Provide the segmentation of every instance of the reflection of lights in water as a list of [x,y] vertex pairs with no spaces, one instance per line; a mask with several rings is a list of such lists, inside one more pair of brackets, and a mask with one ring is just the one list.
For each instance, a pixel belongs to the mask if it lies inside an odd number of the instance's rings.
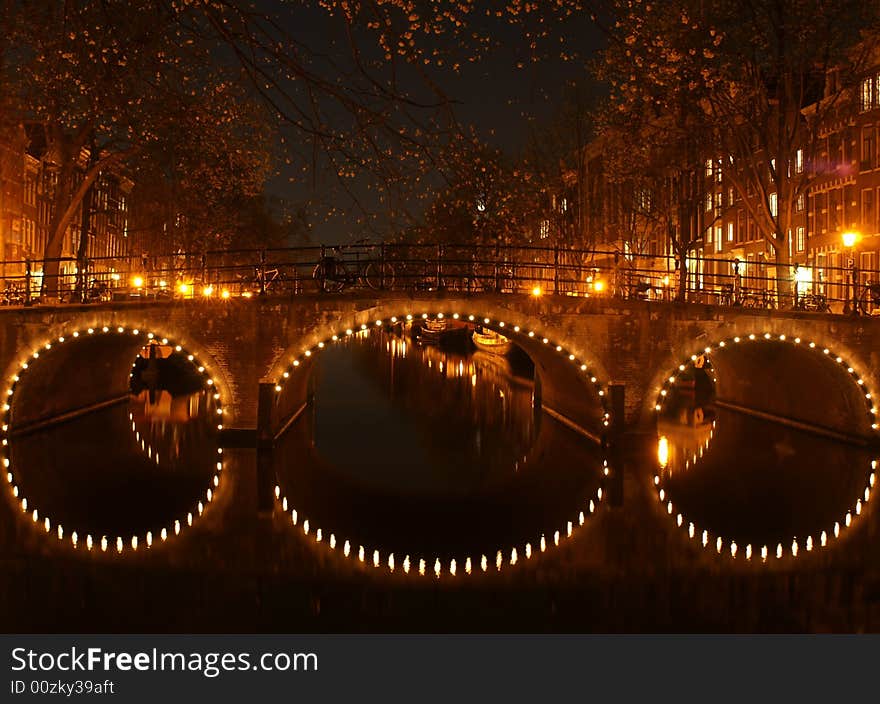
[[[282,507],[285,514],[290,503],[287,497],[282,494],[280,486],[276,485],[274,491],[276,503]],[[517,545],[510,548],[506,564],[511,568],[520,560]],[[496,551],[495,566],[497,571],[501,571],[505,564],[505,552],[500,549]],[[375,568],[382,567],[381,550],[373,548],[372,563]],[[433,574],[439,578],[443,569],[441,559],[435,556],[433,564]],[[589,501],[589,512],[594,513],[596,502],[602,500],[603,492],[600,487],[596,493],[596,498]],[[460,560],[454,557],[449,560],[448,572],[454,577]],[[572,538],[574,533],[574,521],[566,521],[564,534],[566,538]],[[367,550],[364,546],[359,545],[356,562],[365,563]],[[389,554],[385,565],[390,573],[395,572],[395,562],[393,552]],[[559,547],[562,541],[562,531],[556,530],[553,535],[553,545]],[[427,564],[425,558],[419,558],[419,575],[426,574]],[[533,552],[531,542],[525,542],[524,549],[526,558],[531,559]],[[485,573],[488,568],[488,558],[484,553],[480,559],[480,568]],[[351,554],[350,540],[346,540],[343,547],[343,556],[349,558]],[[407,554],[402,564],[404,573],[409,574],[410,558]],[[471,574],[471,558],[467,556],[464,560],[466,574]],[[548,547],[543,533],[540,537],[540,547],[542,554]],[[297,524],[297,509],[289,509],[293,525]],[[303,535],[309,536],[309,522],[307,518],[303,523]],[[317,527],[315,543],[321,543],[322,529]],[[586,521],[582,510],[578,518],[578,525],[582,527]],[[336,542],[335,534],[331,533],[330,549],[335,549]]]
[[[574,354],[567,351],[560,345],[554,345],[555,350],[566,357],[595,386],[604,410],[604,424],[608,427],[610,416],[607,406],[606,395],[596,376],[591,373],[587,365],[578,361]],[[470,377],[472,387],[476,386],[477,376],[474,363],[465,368],[463,363],[446,367],[451,376]],[[278,370],[279,377],[275,383],[281,389],[300,364],[299,358],[292,358],[290,367]],[[303,353],[307,358],[326,348],[328,344],[344,340],[341,333],[336,333]],[[401,356],[405,356],[407,348],[405,341],[392,338],[390,342],[392,351],[399,350]],[[603,492],[600,486],[594,499],[589,500],[589,513],[594,513],[598,502],[602,500]],[[280,487],[276,487],[276,501],[282,505],[285,514],[290,503],[286,497],[280,497]],[[496,554],[495,565],[499,572],[504,565],[504,555],[499,549]],[[573,538],[574,528],[572,520],[564,524],[566,538]],[[510,550],[509,565],[514,566],[517,561],[517,549],[514,545]],[[434,559],[434,574],[439,577],[443,569],[438,557]],[[481,571],[486,572],[488,568],[488,559],[484,553],[480,560]],[[425,558],[420,558],[418,569],[420,575],[424,575],[426,570]],[[581,510],[578,514],[578,526],[582,528],[585,524],[585,514]],[[347,559],[350,555],[350,545],[347,539],[342,552]],[[554,535],[554,545],[558,546],[561,541],[560,530],[555,530]],[[403,562],[405,574],[409,572],[410,561],[408,554]],[[453,557],[448,571],[453,574],[458,563]],[[293,525],[297,524],[297,510],[290,508]],[[364,562],[364,549],[361,545],[358,554],[358,562]],[[367,324],[361,324],[358,335],[367,333]],[[535,331],[522,331],[529,338],[535,338]],[[374,550],[374,563],[379,562],[380,551]],[[483,324],[490,327],[492,321],[488,318],[483,318]],[[432,369],[433,359],[428,355],[427,366]],[[541,536],[542,552],[546,549],[546,540]],[[353,330],[347,327],[344,334],[351,337]],[[383,326],[383,319],[375,320],[375,326]],[[438,361],[438,368],[442,370],[444,365],[441,357]],[[412,321],[414,314],[408,313],[405,320]],[[452,318],[457,319],[461,318],[461,313],[453,313]],[[468,321],[475,322],[475,316],[468,314]],[[429,313],[421,313],[421,319],[428,319]],[[546,345],[551,341],[544,336],[541,341]],[[518,334],[521,329],[518,325],[512,329]],[[430,317],[441,319],[444,314],[438,314]],[[498,327],[504,328],[506,323],[498,322]],[[531,554],[531,545],[527,543],[527,552]],[[469,565],[471,559],[466,557],[465,566]],[[394,316],[390,322],[395,323],[398,317]],[[504,398],[503,392],[499,391],[500,398]],[[466,566],[465,573],[470,573]]]
[[[661,445],[665,437],[661,436],[658,442],[658,463],[662,471],[654,476],[654,483],[661,504],[667,500],[667,493],[662,486],[661,476],[667,468],[670,456],[667,439],[665,452],[661,452]],[[659,393],[655,405],[655,411],[659,414],[664,408],[670,396],[667,392],[677,381],[675,375],[668,377]],[[867,415],[873,430],[879,430],[876,418],[877,410],[873,404],[871,392],[865,391]],[[863,506],[860,497],[844,516],[844,526],[848,528],[852,527],[853,515],[861,515]],[[680,371],[686,371],[688,363],[699,361],[704,365],[706,360],[705,356],[712,352],[710,346],[693,355],[678,367]],[[871,471],[862,495],[867,503],[870,496],[870,490],[874,485],[877,459],[871,461]],[[789,340],[784,333],[775,337],[766,331],[761,337],[765,340],[776,340],[797,346],[803,342],[799,336]],[[698,453],[691,457],[694,463],[702,456],[714,435],[715,422],[713,422],[707,438],[700,446]],[[851,365],[846,365],[846,371],[861,388],[866,384]],[[717,346],[724,348],[729,343],[738,344],[743,340],[739,335],[730,339],[720,341]],[[796,536],[791,542],[790,553],[793,558],[799,555],[799,544]],[[819,537],[819,547],[828,547],[827,531],[822,530]],[[785,553],[781,541],[776,545],[776,559],[782,559]],[[814,544],[812,535],[805,538],[806,552],[812,552]],[[833,528],[834,538],[838,539],[841,535],[840,521],[835,521]],[[707,547],[709,532],[703,529],[701,542],[703,547]],[[726,540],[718,535],[716,542],[717,553],[721,554],[721,547]],[[767,562],[768,550],[766,545],[761,548],[761,562]],[[727,540],[732,558],[736,557],[735,542]],[[688,535],[692,540],[695,532],[694,523],[688,522]],[[746,559],[750,561],[752,553],[751,545],[747,545],[745,553]],[[846,364],[841,356],[834,356],[835,362],[840,365]],[[832,356],[830,348],[822,348],[822,354]],[[754,342],[757,338],[757,334],[750,334],[747,339]],[[816,343],[811,341],[807,345],[809,349],[816,349]],[[667,513],[672,513],[672,501],[667,503]],[[682,521],[675,520],[678,526],[682,526]],[[686,461],[685,466],[689,467],[690,461]],[[713,375],[712,382],[718,382]]]
[[[16,484],[9,454],[3,458],[4,467],[8,469],[6,479],[11,488],[12,497],[18,502],[23,512],[28,513],[28,499],[22,496],[19,488]],[[127,544],[135,552],[140,542],[138,535],[132,535],[126,542],[121,535],[115,539],[116,554],[122,554]],[[43,526],[46,533],[50,532],[50,526],[55,524],[57,541],[64,542],[65,531],[63,525],[45,516]],[[158,463],[158,454],[143,441],[136,428],[131,412],[129,417],[138,442],[151,459],[154,455]],[[9,413],[11,405],[8,401],[3,408],[7,415],[2,426],[3,446],[8,447]],[[17,384],[21,378],[20,374],[11,376],[6,398],[11,401]],[[219,477],[222,471],[222,461],[218,461],[211,481],[216,488],[219,484]],[[70,534],[70,546],[76,550],[79,545],[79,533],[74,529]],[[197,365],[199,373],[204,374],[207,368],[195,361],[194,355],[188,354],[187,359]],[[100,547],[102,552],[107,552],[109,543],[106,536],[101,536]],[[93,546],[92,534],[87,534],[85,543],[87,551],[91,551]],[[208,488],[205,493],[208,504],[212,502],[214,495],[212,489]],[[175,535],[179,535],[181,528],[179,518],[173,524]],[[147,531],[145,541],[148,547],[152,547],[152,533]],[[125,326],[118,326],[115,330],[115,334],[126,334]],[[113,334],[108,326],[103,326],[99,331],[103,334]],[[38,515],[37,509],[32,509],[32,522],[36,524]],[[167,528],[161,528],[161,536],[163,543],[167,537]],[[57,340],[58,344],[64,344],[68,337],[62,335]],[[76,330],[69,335],[74,339],[80,337],[80,331]],[[86,332],[89,336],[96,334],[96,328],[88,328]],[[132,335],[140,335],[142,331],[136,328],[130,331]],[[21,370],[28,370],[29,364],[24,361],[21,365]],[[187,515],[189,526],[193,523],[192,512]],[[162,345],[169,345],[169,339],[162,337]],[[156,335],[151,332],[146,335],[151,341]],[[219,402],[220,398],[219,393],[215,393],[213,398]],[[217,447],[217,453],[222,456],[222,448]],[[51,348],[51,341],[43,345]],[[32,357],[37,358],[39,353],[34,352]],[[222,413],[222,407],[218,406],[218,412]],[[182,351],[179,345],[175,349]]]
[[658,441],[658,461],[661,468],[664,469],[667,467],[669,456],[669,444],[666,436],[661,436]]

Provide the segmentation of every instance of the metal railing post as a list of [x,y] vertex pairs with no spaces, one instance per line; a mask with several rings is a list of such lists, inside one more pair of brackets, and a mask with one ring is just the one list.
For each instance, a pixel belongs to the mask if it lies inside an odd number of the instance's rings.
[[259,295],[263,296],[266,291],[265,283],[266,269],[266,256],[265,249],[260,249],[259,258]]
[[554,294],[558,296],[560,292],[559,285],[559,249],[558,244],[554,246]]
[[380,289],[383,290],[385,289],[385,244],[383,241],[380,245]]
[[438,244],[436,250],[436,279],[435,283],[436,285],[436,289],[439,290],[442,286],[442,270],[443,248],[443,244]]
[[30,258],[25,258],[25,294],[24,305],[28,306],[32,304],[31,295],[32,271],[32,267]]

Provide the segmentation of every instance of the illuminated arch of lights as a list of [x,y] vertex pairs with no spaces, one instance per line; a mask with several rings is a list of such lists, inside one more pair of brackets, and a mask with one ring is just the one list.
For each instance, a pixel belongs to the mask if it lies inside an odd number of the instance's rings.
[[[391,552],[365,546],[315,525],[283,495],[280,486],[275,485],[275,503],[290,520],[292,525],[301,529],[304,537],[312,539],[316,545],[326,545],[329,550],[340,553],[344,558],[393,573],[398,569],[405,574],[432,575],[437,578],[446,575],[453,577],[460,574],[486,573],[493,569],[497,572],[531,559],[553,547],[561,546],[563,540],[572,537],[576,528],[584,527],[588,516],[596,511],[604,496],[602,486],[579,514],[549,537],[542,533],[534,544],[528,542],[497,550],[494,555],[484,553],[478,557],[450,558],[447,563],[435,556],[404,555],[402,559]],[[603,409],[603,425],[608,427],[610,419],[605,389],[586,363],[580,360],[570,351],[533,331],[498,320],[471,315],[439,313],[433,314],[423,313],[419,315],[409,314],[376,320],[372,326],[365,323],[344,330],[302,351],[301,356],[292,358],[275,385],[275,391],[280,394],[285,383],[303,363],[301,359],[314,357],[329,346],[348,338],[388,324],[393,325],[407,323],[419,318],[451,319],[456,321],[476,323],[510,337],[511,333],[541,342],[569,360],[596,387]],[[603,461],[603,476],[609,476],[608,459]]]
[[[187,514],[162,527],[155,533],[148,531],[142,536],[137,534],[126,536],[99,536],[68,529],[41,512],[24,496],[16,483],[10,456],[10,413],[15,391],[17,386],[32,364],[44,352],[83,336],[100,335],[124,335],[141,336],[148,342],[154,340],[173,347],[176,352],[184,353],[204,378],[207,386],[212,388],[218,417],[217,429],[222,431],[224,410],[221,404],[219,389],[215,379],[210,376],[208,368],[180,345],[155,333],[122,326],[103,326],[74,331],[47,341],[19,363],[19,368],[9,379],[2,408],[3,420],[0,436],[2,445],[2,458],[6,480],[10,488],[13,499],[23,515],[30,517],[32,523],[47,534],[54,534],[59,542],[76,549],[84,548],[86,552],[116,553],[135,552],[142,548],[149,549],[178,535],[186,528],[192,526],[214,500],[219,486],[223,468],[223,448],[217,447],[217,459],[210,483],[203,496]],[[158,463],[158,455],[151,452],[152,457]],[[130,414],[133,432],[137,432]],[[146,445],[142,449],[146,453]]]
[[[699,527],[676,508],[671,499],[668,489],[663,484],[661,474],[654,474],[653,483],[658,499],[666,514],[674,520],[677,527],[683,529],[691,540],[697,540],[704,550],[733,559],[764,563],[789,557],[796,558],[804,553],[828,547],[836,540],[840,539],[846,530],[852,527],[855,518],[861,515],[869,501],[876,481],[877,459],[870,461],[870,469],[864,489],[856,501],[839,520],[815,536],[809,535],[799,542],[797,536],[775,545],[738,545],[736,541],[727,537],[713,534],[707,529]],[[678,366],[679,373],[685,371],[688,365],[711,354],[713,350],[751,342],[774,341],[809,349],[832,360],[846,371],[863,392],[868,418],[874,431],[878,431],[877,410],[872,395],[858,371],[840,356],[813,341],[781,334],[776,335],[766,332],[727,338],[698,350]],[[677,377],[674,373],[664,381],[655,403],[654,409],[657,416],[662,412],[677,381]],[[661,442],[658,446],[658,455],[664,452]]]

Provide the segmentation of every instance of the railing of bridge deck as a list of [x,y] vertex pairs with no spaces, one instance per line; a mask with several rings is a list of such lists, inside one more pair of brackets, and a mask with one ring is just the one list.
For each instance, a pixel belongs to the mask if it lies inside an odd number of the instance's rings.
[[785,308],[821,312],[880,313],[880,270],[862,270],[850,267],[787,266],[791,292],[783,296],[777,289],[776,266],[772,261],[690,256],[682,267],[680,258],[670,255],[630,254],[612,250],[527,246],[440,244],[359,244],[231,250],[93,258],[80,262],[69,258],[56,260],[60,272],[55,281],[44,280],[44,261],[4,261],[0,270],[0,303],[7,305],[37,305],[47,289],[56,292],[53,301],[78,303],[103,300],[209,298],[223,299],[268,294],[336,293],[356,289],[490,293],[550,294],[583,297],[611,297],[652,301],[684,300],[689,302],[758,308]]

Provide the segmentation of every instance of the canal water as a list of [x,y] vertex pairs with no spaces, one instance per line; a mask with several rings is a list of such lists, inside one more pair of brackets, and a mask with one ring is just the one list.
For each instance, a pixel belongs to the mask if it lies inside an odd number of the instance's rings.
[[832,439],[724,408],[716,402],[712,366],[708,362],[703,370],[690,365],[679,377],[657,425],[657,455],[653,462],[669,499],[684,518],[712,535],[735,541],[739,545],[768,546],[772,552],[780,542],[787,553],[796,537],[802,546],[808,535],[816,541],[823,530],[830,538],[836,521],[843,525],[847,511],[852,511],[867,485],[873,457],[866,448]]
[[175,519],[183,521],[211,485],[217,445],[215,403],[213,392],[201,387],[200,377],[187,359],[176,353],[170,363],[171,373],[163,373],[151,389],[146,389],[135,372],[130,397],[117,404],[52,427],[16,437],[10,443],[11,460],[17,482],[30,507],[38,509],[41,517],[50,517],[54,525],[63,525],[68,536],[75,529],[81,537],[106,535],[112,542],[116,536],[144,535],[148,530],[157,536],[163,527],[170,529]]
[[446,558],[490,555],[530,542],[536,549],[543,534],[548,544],[557,530],[564,536],[570,521],[576,530],[580,511],[589,516],[589,499],[595,499],[602,479],[603,457],[600,448],[535,409],[534,366],[518,347],[504,355],[472,350],[467,336],[450,348],[420,344],[405,335],[375,329],[351,336],[322,352],[312,376],[312,399],[307,411],[285,436],[275,460],[280,487],[302,521],[308,518],[313,529],[388,554]]

